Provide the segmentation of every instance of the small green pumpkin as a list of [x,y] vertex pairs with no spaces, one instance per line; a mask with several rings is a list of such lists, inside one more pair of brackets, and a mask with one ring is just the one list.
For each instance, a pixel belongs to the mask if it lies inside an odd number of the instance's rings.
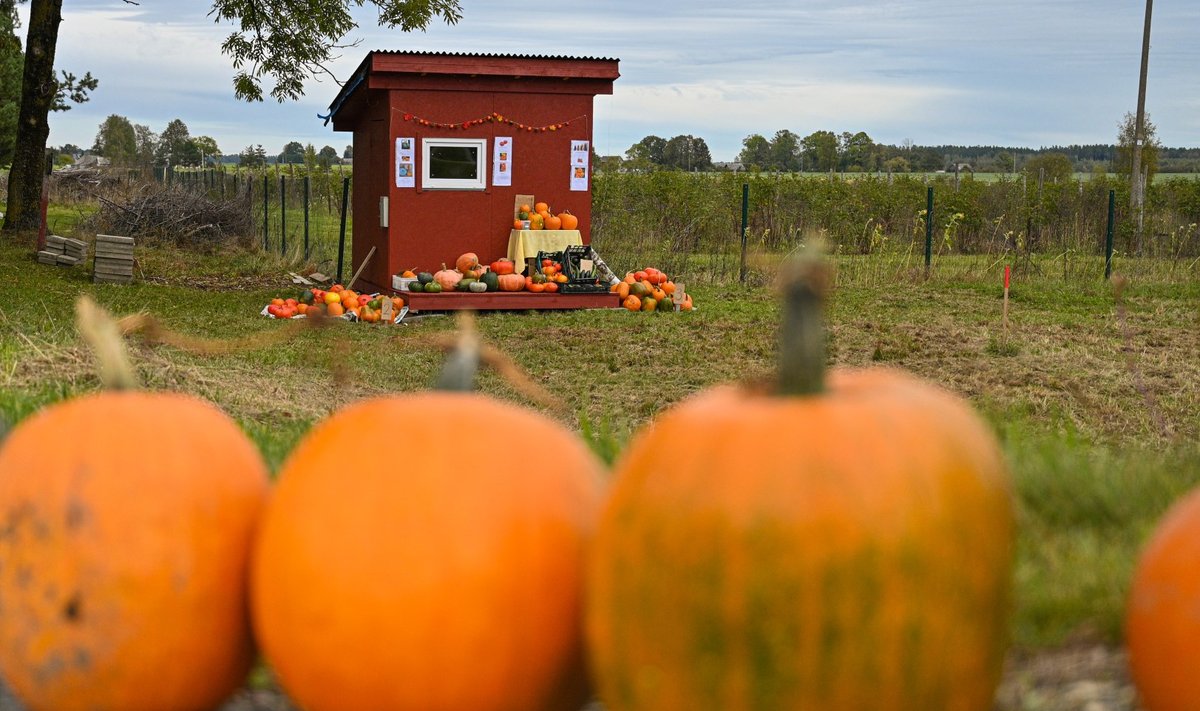
[[487,291],[495,291],[499,290],[499,277],[494,271],[487,271],[480,277],[479,281],[484,284]]
[[477,282],[476,278],[462,278],[456,285],[455,288],[458,291],[466,292],[471,290],[471,285]]

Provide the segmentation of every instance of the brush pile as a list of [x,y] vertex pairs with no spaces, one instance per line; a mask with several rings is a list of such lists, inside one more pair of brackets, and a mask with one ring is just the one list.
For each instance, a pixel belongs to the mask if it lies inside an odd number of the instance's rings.
[[250,208],[245,200],[214,200],[200,194],[173,187],[142,186],[127,195],[112,194],[108,197],[96,195],[101,207],[89,220],[88,229],[100,233],[127,235],[136,238],[139,243],[161,241],[192,248],[208,248],[251,239],[255,230]]

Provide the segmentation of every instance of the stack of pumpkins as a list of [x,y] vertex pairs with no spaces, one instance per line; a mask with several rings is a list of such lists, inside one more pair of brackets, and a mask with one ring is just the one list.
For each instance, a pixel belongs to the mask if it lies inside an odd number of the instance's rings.
[[567,209],[555,216],[551,211],[547,203],[538,201],[532,208],[527,204],[520,205],[513,223],[513,228],[519,230],[525,229],[540,230],[577,230],[579,222],[578,218]]
[[455,291],[477,293],[501,291],[519,291],[525,288],[525,279],[515,273],[515,264],[506,258],[499,259],[487,267],[480,262],[477,254],[469,252],[461,255],[456,259],[454,268],[449,268],[444,262],[436,272],[416,272],[409,269],[400,275],[406,278],[416,278],[408,287],[408,291],[430,293],[447,293]]
[[527,278],[517,273],[517,266],[511,259],[501,258],[486,266],[480,262],[477,254],[469,252],[457,257],[454,268],[449,268],[444,262],[441,269],[435,272],[416,272],[408,269],[400,276],[417,279],[409,284],[408,291],[421,291],[427,293],[447,293],[455,291],[477,293],[504,291],[510,292],[526,290],[528,282]]
[[[603,468],[580,438],[541,414],[478,393],[437,391],[381,397],[347,406],[314,426],[285,461],[271,490],[260,454],[230,418],[195,397],[169,393],[101,392],[54,405],[20,423],[0,449],[0,673],[31,710],[213,709],[242,683],[259,649],[290,696],[309,711],[577,710],[595,690],[609,709],[984,709],[990,707],[1006,647],[1014,525],[1011,492],[997,443],[963,400],[906,374],[877,369],[825,373],[818,279],[798,279],[787,289],[779,376],[773,386],[723,386],[698,394],[659,416],[633,439],[606,486]],[[462,458],[528,441],[555,455],[554,467],[458,466]],[[454,412],[454,419],[410,416],[412,412]],[[365,440],[386,445],[346,448],[344,442]]]

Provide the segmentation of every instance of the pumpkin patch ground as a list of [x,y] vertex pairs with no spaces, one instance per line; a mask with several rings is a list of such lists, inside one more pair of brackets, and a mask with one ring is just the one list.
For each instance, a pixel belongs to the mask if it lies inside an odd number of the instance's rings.
[[[844,365],[883,363],[927,378],[971,401],[997,434],[1013,475],[1018,514],[1013,646],[995,699],[997,709],[1136,709],[1120,630],[1125,598],[1139,546],[1168,505],[1199,480],[1200,363],[1196,363],[1198,286],[1145,263],[1118,309],[1110,286],[1096,280],[1060,282],[1050,268],[1022,273],[1015,283],[1007,345],[1002,344],[998,282],[984,259],[946,258],[930,282],[880,277],[862,257],[843,257],[829,311],[831,364]],[[606,458],[624,448],[631,433],[672,404],[716,383],[760,377],[774,364],[777,299],[770,287],[698,282],[687,287],[704,306],[688,318],[664,318],[617,309],[571,313],[498,313],[479,318],[479,334],[557,396],[558,407],[533,404],[499,375],[485,374],[479,381],[483,393],[544,412],[586,438]],[[405,329],[347,328],[317,330],[268,348],[201,355],[161,344],[133,348],[133,360],[148,389],[185,391],[216,403],[243,428],[275,472],[312,424],[350,401],[427,388],[444,356],[440,344],[453,326],[451,319],[429,319]],[[0,415],[9,427],[52,403],[96,389],[94,366],[70,324],[71,304],[87,282],[72,271],[31,265],[20,240],[0,243],[0,280],[21,295],[0,309]],[[147,279],[128,287],[96,289],[97,298],[117,316],[147,310],[175,331],[199,338],[248,339],[279,328],[255,312],[287,284],[267,272],[244,274],[245,289],[235,294],[212,288],[228,264],[150,250],[143,261]],[[259,674],[223,706],[224,711],[291,711],[287,699]],[[387,437],[347,438],[346,447],[387,447]],[[605,254],[616,265],[632,269],[636,259]],[[0,693],[0,710],[21,708],[9,695]],[[411,414],[453,420],[453,412]],[[551,461],[554,453],[533,451],[533,459]]]

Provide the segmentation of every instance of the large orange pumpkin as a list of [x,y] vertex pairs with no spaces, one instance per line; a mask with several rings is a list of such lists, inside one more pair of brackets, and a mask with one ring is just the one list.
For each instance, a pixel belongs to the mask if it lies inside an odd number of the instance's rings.
[[1195,708],[1200,695],[1200,678],[1196,673],[1194,661],[1200,657],[1200,545],[1200,488],[1175,504],[1165,515],[1141,554],[1133,578],[1126,614],[1125,629],[1132,676],[1144,707],[1149,711],[1182,711]]
[[790,315],[782,339],[783,366],[776,388],[721,386],[683,402],[640,432],[616,467],[614,488],[598,529],[588,581],[587,628],[590,655],[601,697],[611,711],[700,709],[970,710],[990,708],[1006,647],[1014,525],[1009,484],[997,443],[967,405],[955,396],[906,374],[884,370],[837,371],[825,382],[823,341],[812,286],[792,285]]
[[55,405],[21,423],[0,448],[0,600],[0,673],[30,711],[128,711],[214,708],[243,682],[253,659],[247,604],[247,575],[253,531],[268,491],[267,472],[259,454],[233,421],[208,403],[189,396],[163,393],[111,392],[82,397]]
[[[582,563],[600,503],[601,467],[581,441],[556,423],[536,413],[477,394],[434,392],[376,399],[350,406],[314,427],[284,464],[263,522],[253,562],[252,606],[255,628],[263,650],[287,692],[308,711],[451,711],[553,711],[580,707],[588,695],[582,660]],[[553,452],[553,463],[504,463],[505,453],[524,451],[532,441],[541,452]],[[473,451],[498,453],[496,462],[449,457],[465,444]],[[347,448],[347,441],[378,444]],[[394,428],[403,420],[402,436]]]
[[578,217],[567,211],[565,211],[557,215],[561,221],[561,228],[565,230],[577,230],[579,222]]

